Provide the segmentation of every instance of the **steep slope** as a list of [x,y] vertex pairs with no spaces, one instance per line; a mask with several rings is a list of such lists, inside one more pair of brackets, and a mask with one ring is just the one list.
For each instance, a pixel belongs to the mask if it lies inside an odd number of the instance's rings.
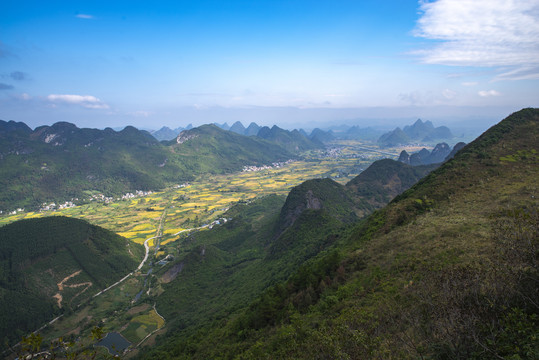
[[463,148],[466,144],[462,142],[458,142],[452,149],[445,143],[440,143],[436,145],[434,149],[430,152],[424,148],[417,152],[410,155],[404,150],[400,154],[398,161],[415,166],[420,165],[424,165],[437,164],[446,161],[454,156],[459,150]]
[[308,139],[297,130],[290,131],[282,129],[276,126],[271,127],[264,126],[258,131],[257,137],[270,141],[284,148],[289,151],[294,153],[323,147],[322,143]]
[[454,157],[458,151],[459,151],[466,146],[466,143],[462,142],[456,143],[452,150],[447,156],[445,159],[445,161],[446,161]]
[[409,143],[413,141],[418,142],[430,142],[441,139],[451,139],[453,135],[448,127],[442,126],[435,128],[431,121],[427,121],[423,122],[420,118],[412,125],[406,125],[403,129],[397,128],[390,132],[384,134],[378,139],[378,143],[382,146],[392,146]]
[[409,143],[411,139],[401,128],[397,128],[392,131],[384,134],[379,137],[378,142],[381,146],[394,146]]
[[36,208],[46,201],[64,201],[85,196],[83,190],[95,190],[109,194],[119,194],[138,189],[144,190],[161,188],[173,175],[180,177],[187,175],[180,166],[159,166],[167,161],[168,151],[148,133],[139,131],[132,127],[128,127],[118,133],[110,128],[104,130],[90,129],[80,129],[69,123],[57,123],[51,126],[41,126],[30,132],[13,131],[3,134],[0,138],[0,210],[8,210],[17,207]]
[[408,125],[403,128],[403,131],[412,139],[422,139],[426,137],[434,131],[434,127],[431,121],[427,121],[423,122],[420,118],[412,125]]
[[244,135],[249,136],[256,136],[258,133],[260,129],[260,126],[253,122],[252,121],[246,129]]
[[311,133],[309,137],[312,140],[323,143],[331,141],[335,139],[335,137],[332,130],[326,132],[318,128],[315,128]]
[[11,341],[18,340],[29,331],[33,331],[66,309],[76,309],[78,305],[102,289],[113,283],[135,269],[143,256],[143,247],[102,228],[77,219],[62,217],[49,217],[17,221],[0,228],[0,337]]
[[387,159],[383,159],[375,162],[359,175],[346,184],[347,188],[356,201],[356,207],[365,215],[387,204],[396,196],[409,188],[435,168],[437,166],[411,166],[398,161]]
[[293,224],[301,215],[310,210],[318,210],[326,212],[336,219],[345,222],[349,222],[357,220],[354,203],[351,198],[345,187],[330,179],[313,179],[305,182],[293,188],[288,195],[285,203],[280,213],[279,219],[275,232],[279,235]]
[[284,161],[294,157],[291,153],[279,146],[255,137],[250,137],[223,130],[214,125],[204,125],[199,127],[180,133],[173,147],[174,154],[180,157],[182,162],[189,165],[189,169],[196,173],[221,173],[227,171],[239,171],[245,165],[266,165],[278,161]]
[[[537,138],[539,119],[539,110],[526,109],[513,115],[488,131],[444,165],[399,197],[388,207],[372,216],[349,236],[345,259],[325,273],[333,287],[330,291],[317,284],[315,266],[310,268],[315,280],[304,284],[293,282],[298,288],[282,299],[285,303],[311,285],[319,301],[305,312],[298,308],[282,316],[283,325],[269,332],[261,330],[262,342],[250,348],[244,356],[255,356],[270,352],[272,357],[307,358],[314,356],[364,358],[384,357],[409,358],[427,357],[448,358],[536,357],[539,353],[535,339],[538,334],[537,305],[539,279],[536,259],[538,228],[536,181],[538,174]],[[359,260],[362,270],[353,269]],[[294,319],[298,311],[305,315]]]
[[230,128],[229,131],[242,135],[244,135],[246,130],[246,129],[240,121],[236,121]]
[[0,211],[9,211],[19,208],[36,209],[46,202],[62,203],[76,198],[75,204],[88,197],[87,191],[96,191],[109,196],[116,196],[137,190],[157,190],[167,185],[190,180],[202,172],[220,172],[241,170],[242,166],[264,164],[290,159],[292,155],[282,148],[259,139],[252,139],[221,130],[212,125],[190,130],[199,138],[195,141],[182,145],[175,141],[161,143],[148,133],[129,126],[118,132],[108,128],[104,130],[92,129],[80,129],[69,123],[57,123],[51,126],[41,126],[32,131],[22,123],[2,122],[0,128]]
[[315,358],[418,358],[451,359],[538,358],[539,310],[536,301],[539,296],[539,267],[537,261],[539,226],[537,183],[539,176],[538,130],[539,109],[525,109],[512,115],[486,132],[385,207],[357,224],[353,230],[341,232],[333,251],[325,252],[308,262],[287,280],[266,290],[248,308],[187,340],[174,344],[160,355],[173,351],[175,357],[204,358],[310,359]]
[[[169,339],[162,339],[160,346],[149,354],[147,358],[159,358],[166,353],[181,357],[181,350],[194,331],[207,331],[211,328],[208,322],[210,318],[242,309],[270,284],[284,280],[311,258],[333,246],[342,238],[343,232],[362,216],[381,206],[381,199],[375,204],[370,204],[374,199],[372,193],[367,193],[367,189],[377,189],[376,195],[388,200],[393,196],[382,196],[385,185],[395,193],[404,189],[395,185],[404,186],[400,181],[394,181],[394,175],[404,183],[416,174],[404,176],[409,166],[389,160],[373,164],[374,170],[367,170],[359,175],[351,187],[341,185],[330,179],[319,179],[309,180],[293,188],[282,205],[276,197],[268,197],[251,204],[233,208],[227,214],[232,220],[223,227],[193,236],[190,241],[184,241],[181,246],[187,253],[173,268],[181,269],[182,275],[163,286],[164,292],[157,299],[158,310],[173,324]],[[260,325],[272,320],[263,316],[248,320]],[[385,172],[386,178],[376,177]],[[365,198],[360,197],[360,193],[366,193]]]

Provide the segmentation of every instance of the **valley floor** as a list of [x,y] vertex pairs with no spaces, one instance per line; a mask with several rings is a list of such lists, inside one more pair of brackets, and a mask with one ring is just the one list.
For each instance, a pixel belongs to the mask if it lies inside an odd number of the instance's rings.
[[22,219],[59,215],[80,218],[113,231],[137,243],[145,245],[146,255],[137,269],[114,284],[94,295],[92,299],[73,312],[67,313],[43,330],[46,337],[51,339],[61,336],[81,336],[88,339],[92,326],[101,325],[108,331],[118,331],[135,346],[151,344],[155,340],[155,336],[166,332],[165,319],[158,314],[154,306],[138,301],[153,290],[151,273],[154,267],[166,265],[170,258],[172,246],[176,247],[192,231],[208,230],[227,221],[226,212],[237,203],[247,203],[270,194],[286,195],[292,187],[312,178],[330,177],[344,184],[379,158],[397,157],[401,149],[388,149],[382,153],[375,147],[361,142],[343,141],[334,144],[326,150],[305,154],[303,160],[265,167],[247,167],[240,173],[205,175],[193,182],[172,186],[165,190],[138,197],[100,201],[95,200],[86,204],[56,211],[34,212],[21,212],[0,218],[0,226]]

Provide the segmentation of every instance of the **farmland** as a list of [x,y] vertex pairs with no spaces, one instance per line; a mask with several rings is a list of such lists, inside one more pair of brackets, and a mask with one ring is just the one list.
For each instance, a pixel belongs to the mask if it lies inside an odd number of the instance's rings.
[[[249,171],[220,175],[204,175],[190,183],[179,184],[143,197],[124,200],[118,200],[109,203],[92,201],[86,204],[56,211],[34,212],[22,212],[0,218],[0,226],[20,219],[60,215],[80,218],[113,231],[141,245],[148,237],[156,236],[161,216],[165,213],[162,231],[161,243],[169,243],[177,238],[176,234],[182,230],[202,226],[222,217],[231,206],[239,202],[248,202],[258,197],[270,194],[286,195],[290,189],[308,179],[324,177],[330,177],[339,182],[346,183],[374,161],[389,156],[377,152],[375,147],[369,152],[365,144],[349,141],[339,141],[325,151],[310,152],[304,155],[303,159],[279,166],[256,171]],[[399,149],[390,149],[389,152],[398,155]]]
[[[303,154],[302,159],[277,165],[260,167],[246,167],[245,171],[219,175],[214,174],[202,176],[188,183],[175,184],[165,189],[144,196],[108,201],[92,201],[85,204],[55,211],[33,212],[22,212],[0,218],[0,226],[22,219],[59,215],[80,218],[113,231],[139,244],[150,238],[157,237],[149,241],[150,259],[143,268],[110,290],[84,304],[74,313],[65,314],[57,321],[43,330],[46,338],[70,335],[86,337],[93,326],[100,325],[107,331],[118,331],[134,345],[144,342],[148,344],[155,340],[156,335],[166,331],[166,324],[152,306],[155,298],[163,291],[159,280],[151,274],[152,269],[157,271],[165,264],[167,256],[177,257],[190,245],[182,242],[193,228],[209,229],[211,224],[228,216],[227,211],[238,203],[246,204],[257,198],[273,194],[284,196],[295,186],[311,178],[329,177],[341,183],[346,183],[376,160],[390,156],[379,152],[374,146],[371,152],[367,145],[356,142],[343,141],[335,144],[323,151],[313,151]],[[400,149],[385,150],[396,157]]]

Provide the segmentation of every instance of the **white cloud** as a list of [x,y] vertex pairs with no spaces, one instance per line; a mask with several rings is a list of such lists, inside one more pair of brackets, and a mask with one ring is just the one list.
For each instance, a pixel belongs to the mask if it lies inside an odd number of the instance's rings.
[[478,92],[478,95],[482,97],[500,96],[502,94],[495,90],[483,90]]
[[86,19],[93,19],[94,17],[94,16],[86,14],[77,14],[76,16],[77,18]]
[[415,53],[420,55],[425,63],[458,66],[505,67],[504,71],[495,79],[539,79],[539,1],[535,0],[441,0],[430,2],[424,0],[419,2],[422,15],[417,24],[414,35],[428,39],[441,41],[436,45]]
[[52,94],[47,96],[48,100],[55,103],[65,103],[70,104],[79,105],[86,108],[93,109],[107,109],[110,107],[105,103],[99,99],[93,96],[87,95],[77,95],[65,94],[61,95],[57,94]]

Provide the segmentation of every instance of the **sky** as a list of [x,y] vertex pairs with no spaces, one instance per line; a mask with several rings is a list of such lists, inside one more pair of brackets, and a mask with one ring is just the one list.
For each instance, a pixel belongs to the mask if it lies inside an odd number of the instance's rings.
[[284,127],[312,127],[325,122],[339,123],[384,124],[420,118],[444,124],[494,123],[523,107],[539,107],[539,0],[448,0],[426,1],[406,0],[267,0],[85,1],[44,1],[4,0],[0,3],[0,119],[22,121],[32,127],[67,120],[81,127],[117,127],[129,125],[150,129],[183,127],[189,124],[242,121],[246,125],[253,121],[262,125],[277,124]]

